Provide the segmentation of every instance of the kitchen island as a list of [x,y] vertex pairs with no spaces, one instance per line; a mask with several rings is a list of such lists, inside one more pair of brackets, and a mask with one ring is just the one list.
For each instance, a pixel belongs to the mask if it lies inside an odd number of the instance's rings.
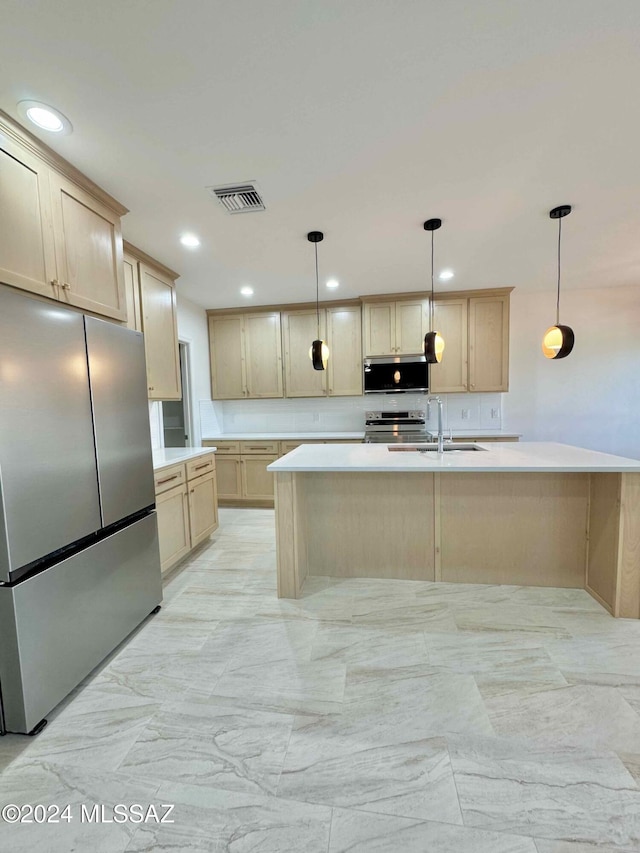
[[302,446],[268,466],[275,475],[279,597],[298,598],[307,575],[584,588],[614,615],[640,619],[640,461],[554,443],[508,443],[476,444],[477,449],[421,452],[398,445],[328,445]]

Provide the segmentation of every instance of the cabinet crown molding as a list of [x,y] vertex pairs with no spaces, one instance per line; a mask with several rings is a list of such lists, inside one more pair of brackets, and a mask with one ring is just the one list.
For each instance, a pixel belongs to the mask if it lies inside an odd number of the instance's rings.
[[[367,295],[349,299],[320,301],[320,309],[359,306],[369,303],[380,302],[398,302],[430,298],[430,291],[407,292]],[[301,311],[306,310],[316,310],[316,302],[309,302],[270,304],[255,306],[236,306],[224,308],[207,309],[206,313],[210,316],[229,314],[243,315],[260,313]],[[435,294],[434,302],[451,299],[478,297],[492,297],[508,295],[516,288],[513,287],[501,288],[478,289],[451,291],[440,291]],[[128,245],[125,240],[125,251]],[[134,254],[138,251],[134,249]]]
[[127,254],[134,256],[136,260],[140,261],[164,274],[165,276],[174,281],[180,277],[180,274],[165,265],[127,241],[123,239],[123,251]]
[[43,161],[49,166],[82,187],[97,200],[111,209],[120,216],[124,216],[129,210],[89,178],[87,176],[0,109],[0,141],[3,135]]

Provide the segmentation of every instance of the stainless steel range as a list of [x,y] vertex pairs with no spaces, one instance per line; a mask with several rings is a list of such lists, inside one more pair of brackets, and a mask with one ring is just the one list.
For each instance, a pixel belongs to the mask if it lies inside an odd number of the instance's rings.
[[366,415],[364,443],[401,443],[426,442],[432,437],[426,430],[425,410],[403,411],[367,411]]

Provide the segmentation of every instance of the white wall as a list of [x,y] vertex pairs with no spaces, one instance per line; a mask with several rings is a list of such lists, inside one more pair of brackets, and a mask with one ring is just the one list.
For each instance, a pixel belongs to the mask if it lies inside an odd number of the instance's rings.
[[164,446],[161,403],[154,401],[149,403],[150,430],[151,436],[152,449],[156,450]]
[[555,294],[552,288],[544,292],[528,293],[513,291],[511,299],[511,322],[510,393],[503,395],[503,429],[522,433],[523,440],[553,440],[640,459],[640,286],[596,290],[571,290],[562,293],[560,320],[574,329],[576,337],[575,349],[568,357],[557,362],[545,359],[541,351],[541,340],[546,328],[555,322]]
[[193,446],[200,445],[202,436],[201,429],[200,407],[201,401],[211,401],[208,329],[207,317],[205,309],[185,297],[178,292],[177,297],[178,321],[178,337],[180,341],[190,344],[191,363],[190,367],[191,387],[191,404],[193,412]]

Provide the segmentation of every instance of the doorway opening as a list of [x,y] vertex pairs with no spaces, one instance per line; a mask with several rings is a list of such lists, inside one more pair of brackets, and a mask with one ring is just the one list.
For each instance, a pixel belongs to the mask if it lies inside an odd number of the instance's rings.
[[185,342],[179,342],[179,354],[182,389],[182,399],[174,401],[162,401],[162,416],[165,447],[183,447],[192,445],[192,426],[190,368],[190,345]]

